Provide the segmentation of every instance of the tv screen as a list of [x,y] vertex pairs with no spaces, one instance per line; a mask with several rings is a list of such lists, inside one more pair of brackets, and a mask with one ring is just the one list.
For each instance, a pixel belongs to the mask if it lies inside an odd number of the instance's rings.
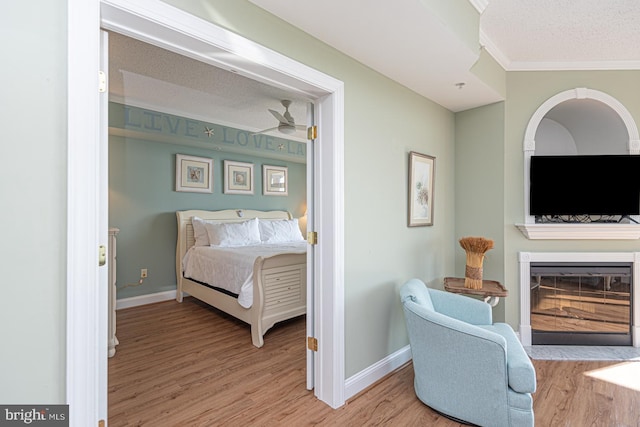
[[566,156],[532,156],[530,167],[530,215],[536,216],[553,215],[640,215],[640,155],[568,155]]

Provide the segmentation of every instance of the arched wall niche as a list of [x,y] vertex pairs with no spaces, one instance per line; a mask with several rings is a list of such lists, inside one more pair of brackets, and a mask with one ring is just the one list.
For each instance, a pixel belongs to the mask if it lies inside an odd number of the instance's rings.
[[[536,138],[546,134],[563,135],[564,148],[555,147],[556,150],[565,150],[561,152],[552,152],[550,147],[541,142],[539,148],[542,152],[537,154],[620,154],[624,153],[634,155],[640,154],[640,137],[637,126],[630,113],[618,100],[603,92],[586,88],[576,88],[556,94],[541,105],[532,116],[526,129],[523,146],[524,156],[524,204],[525,226],[529,224],[535,224],[535,218],[529,214],[529,180],[531,156],[536,155]],[[569,130],[564,131],[559,129],[565,127],[548,116],[551,110],[563,103],[576,103],[580,100],[596,101],[603,104],[603,112],[615,121],[618,116],[622,124],[617,132],[617,140],[623,137],[625,129],[627,139],[609,147],[594,148],[593,144],[582,151]],[[534,238],[527,232],[523,228],[519,227],[527,237]],[[582,238],[580,237],[566,237],[570,238]]]

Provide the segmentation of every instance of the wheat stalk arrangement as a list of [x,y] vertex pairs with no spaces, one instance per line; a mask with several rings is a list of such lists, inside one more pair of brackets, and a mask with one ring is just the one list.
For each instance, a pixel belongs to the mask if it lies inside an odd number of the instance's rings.
[[486,239],[482,237],[464,237],[459,240],[460,245],[466,252],[466,259],[465,278],[464,287],[471,289],[482,289],[483,271],[483,263],[486,252],[494,247],[494,241],[490,239]]

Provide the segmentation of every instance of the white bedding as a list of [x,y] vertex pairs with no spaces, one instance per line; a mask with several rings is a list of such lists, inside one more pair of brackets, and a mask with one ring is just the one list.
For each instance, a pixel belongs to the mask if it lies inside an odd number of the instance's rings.
[[256,258],[260,256],[266,257],[286,253],[306,253],[306,241],[297,241],[284,243],[267,244],[263,243],[258,245],[234,247],[212,247],[208,246],[192,247],[186,253],[182,264],[185,277],[205,283],[215,287],[224,289],[238,295],[238,303],[245,308],[250,308],[253,301],[253,268]]

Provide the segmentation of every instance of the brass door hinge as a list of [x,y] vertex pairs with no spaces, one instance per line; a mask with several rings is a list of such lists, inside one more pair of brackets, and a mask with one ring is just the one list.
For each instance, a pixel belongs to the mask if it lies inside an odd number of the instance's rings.
[[307,242],[312,245],[317,245],[318,241],[318,237],[317,232],[312,231],[307,233]]
[[314,337],[307,337],[307,346],[309,350],[318,352],[318,342],[316,338]]
[[307,139],[310,140],[315,140],[317,137],[317,126],[313,125],[315,126],[308,127],[307,130]]
[[99,248],[99,258],[98,260],[99,266],[104,266],[106,263],[106,253],[107,251],[105,246],[104,245],[100,245]]
[[99,93],[103,93],[106,92],[107,86],[106,75],[101,69],[98,73],[98,87]]
[[106,423],[105,424],[105,420],[99,420],[98,425],[98,427],[105,427]]

